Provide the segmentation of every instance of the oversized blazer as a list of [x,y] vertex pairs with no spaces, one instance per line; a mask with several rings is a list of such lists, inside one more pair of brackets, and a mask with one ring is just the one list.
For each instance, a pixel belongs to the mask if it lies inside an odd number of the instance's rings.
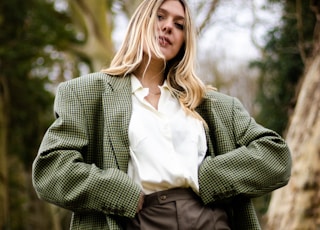
[[[114,77],[101,73],[94,73],[59,84],[54,105],[56,119],[45,134],[37,156],[33,164],[33,185],[39,197],[44,200],[72,211],[73,215],[70,229],[108,229],[112,230],[123,229],[126,218],[134,218],[138,204],[140,189],[127,174],[129,151],[128,128],[132,110],[132,94],[130,77]],[[213,91],[206,94],[203,103],[196,109],[208,124],[207,135],[208,151],[205,159],[199,168],[199,176],[200,196],[205,205],[224,204],[227,209],[234,229],[261,229],[250,198],[265,194],[287,184],[290,176],[291,161],[290,152],[284,140],[276,133],[257,124],[237,99],[217,92]]]

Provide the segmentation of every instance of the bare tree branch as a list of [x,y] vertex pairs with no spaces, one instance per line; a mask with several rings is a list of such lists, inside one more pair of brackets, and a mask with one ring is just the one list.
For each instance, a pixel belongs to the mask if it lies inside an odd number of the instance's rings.
[[305,65],[307,57],[305,50],[305,44],[303,32],[303,26],[302,9],[301,0],[296,0],[296,14],[297,24],[298,42],[298,46],[300,55],[302,60]]
[[112,4],[110,1],[92,0],[90,2],[85,0],[69,0],[68,2],[72,12],[72,16],[74,23],[78,26],[79,30],[84,36],[83,43],[79,45],[75,45],[73,48],[74,50],[85,57],[89,60],[91,60],[92,66],[95,71],[100,70],[104,65],[108,64],[112,57],[114,53],[114,48],[112,38],[112,34],[114,22],[113,18],[112,9]]
[[197,9],[197,13],[198,12],[202,11],[203,8],[207,7],[207,4],[209,4],[208,10],[204,18],[200,23],[198,27],[198,32],[199,34],[203,32],[204,30],[210,23],[209,23],[220,2],[220,0],[213,0],[209,3],[206,1],[204,1],[198,5]]
[[314,40],[313,55],[315,55],[319,53],[320,51],[320,1],[316,0],[311,0],[310,3],[310,7],[313,12],[314,12],[316,19],[316,24],[314,30]]

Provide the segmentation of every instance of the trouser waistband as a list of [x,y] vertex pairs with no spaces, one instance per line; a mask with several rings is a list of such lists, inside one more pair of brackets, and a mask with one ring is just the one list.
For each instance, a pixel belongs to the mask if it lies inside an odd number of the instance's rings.
[[143,208],[149,207],[150,206],[162,204],[178,200],[183,200],[194,199],[201,200],[197,194],[190,188],[176,188],[172,189],[156,192],[145,196]]

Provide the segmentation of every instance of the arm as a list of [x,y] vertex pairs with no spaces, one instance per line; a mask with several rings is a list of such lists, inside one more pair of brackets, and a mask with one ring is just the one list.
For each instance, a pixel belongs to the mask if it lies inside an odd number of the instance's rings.
[[85,163],[84,156],[89,153],[87,152],[89,141],[87,126],[87,121],[81,105],[76,95],[67,84],[61,84],[57,92],[54,109],[56,115],[56,119],[45,135],[41,144],[38,155],[33,164],[33,185],[39,197],[51,203],[76,212],[95,211],[111,214],[133,217],[137,210],[140,192],[140,188],[129,178],[127,174],[116,168],[110,168],[103,170],[94,164]]
[[199,173],[200,195],[206,204],[233,198],[239,195],[251,197],[262,195],[287,184],[290,176],[291,162],[290,152],[284,140],[276,133],[257,124],[250,116],[237,99],[233,99],[230,110],[218,111],[213,122],[209,122],[210,130],[214,130],[216,142],[215,146],[218,151],[215,157],[206,157],[199,169]]

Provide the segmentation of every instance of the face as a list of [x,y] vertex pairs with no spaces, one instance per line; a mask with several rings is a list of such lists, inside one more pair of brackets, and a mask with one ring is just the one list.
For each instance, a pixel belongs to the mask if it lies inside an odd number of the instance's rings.
[[165,57],[166,61],[173,59],[178,53],[182,46],[185,40],[185,35],[184,31],[185,25],[185,14],[184,9],[181,3],[177,0],[166,0],[160,7],[157,14],[158,18],[158,31],[159,37],[158,37],[160,49]]

